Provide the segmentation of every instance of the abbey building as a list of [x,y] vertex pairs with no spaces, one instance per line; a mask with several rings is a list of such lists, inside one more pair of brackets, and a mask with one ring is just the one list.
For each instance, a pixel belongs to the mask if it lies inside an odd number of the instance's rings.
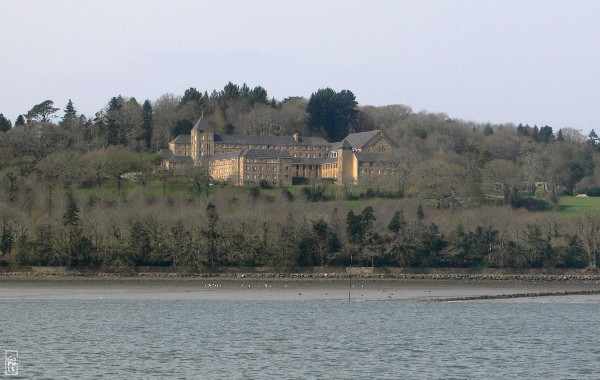
[[215,134],[213,129],[206,119],[200,118],[191,131],[190,135],[179,135],[169,143],[169,149],[163,149],[158,153],[164,158],[163,165],[166,170],[172,170],[181,167],[208,163],[210,176],[217,181],[228,181],[237,186],[257,185],[263,180],[273,186],[292,186],[293,180],[297,182],[309,179],[328,179],[339,184],[348,183],[356,184],[360,181],[392,176],[396,170],[396,165],[390,154],[396,144],[379,130],[349,134],[343,141],[330,143],[320,137],[282,136],[261,136],[223,135]]

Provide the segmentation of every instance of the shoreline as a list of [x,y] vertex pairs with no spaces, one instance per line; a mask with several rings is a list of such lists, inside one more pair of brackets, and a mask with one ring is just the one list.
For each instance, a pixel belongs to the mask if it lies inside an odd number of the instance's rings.
[[171,275],[151,276],[144,275],[130,276],[99,275],[89,276],[66,276],[36,275],[0,276],[0,300],[7,300],[201,300],[224,301],[348,301],[349,295],[352,301],[425,301],[442,302],[475,301],[542,302],[600,302],[600,279],[593,277],[572,277],[555,281],[528,277],[475,278],[432,275],[416,278],[353,277],[351,289],[349,278],[315,277],[247,277],[241,276],[175,276]]
[[[272,271],[259,268],[227,268],[226,270],[198,272],[194,273],[160,268],[136,268],[136,271],[126,272],[110,272],[72,269],[64,267],[30,267],[13,269],[7,268],[0,268],[0,280],[13,279],[38,279],[42,280],[75,279],[109,280],[147,279],[193,280],[211,279],[255,279],[259,280],[272,279],[303,280],[347,280],[351,277],[348,268],[315,268],[311,270],[292,272]],[[450,269],[428,268],[360,268],[352,268],[351,278],[359,280],[430,280],[472,282],[522,282],[526,283],[549,282],[567,283],[574,282],[600,282],[600,269],[592,270],[584,269],[580,270],[534,269],[523,270],[507,269],[485,269],[479,270],[455,268]]]

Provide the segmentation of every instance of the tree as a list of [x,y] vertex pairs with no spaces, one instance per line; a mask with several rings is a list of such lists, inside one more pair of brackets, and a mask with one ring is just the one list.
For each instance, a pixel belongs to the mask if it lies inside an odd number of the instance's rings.
[[413,170],[411,174],[411,182],[414,186],[410,190],[415,191],[421,198],[434,198],[437,202],[437,207],[444,208],[457,206],[460,203],[464,203],[466,194],[465,185],[464,170],[456,164],[451,163],[439,158],[435,158],[419,163]]
[[247,93],[247,99],[248,103],[251,107],[256,103],[268,104],[269,102],[267,92],[263,87],[259,86],[258,86],[253,89]]
[[140,140],[142,144],[145,148],[150,148],[151,144],[152,130],[152,124],[153,112],[151,104],[148,99],[144,101],[142,108],[142,131],[140,136]]
[[11,121],[5,118],[3,114],[1,112],[0,115],[0,132],[5,132],[11,129],[12,127]]
[[540,142],[547,143],[551,142],[554,138],[553,131],[551,127],[546,125],[546,126],[540,128],[537,137],[537,141]]
[[66,209],[63,215],[63,225],[74,229],[78,228],[79,224],[79,214],[80,210],[74,198],[72,191],[69,190],[67,193],[67,202]]
[[417,212],[417,217],[419,221],[421,221],[423,220],[425,216],[424,211],[422,205],[418,205]]
[[348,90],[343,90],[337,93],[329,87],[325,89],[320,89],[315,93],[312,94],[307,105],[308,118],[307,122],[310,129],[313,133],[325,134],[330,141],[341,141],[350,131],[352,126],[356,123],[359,111],[356,109],[357,105],[354,94]]
[[116,147],[109,147],[104,152],[104,165],[102,168],[106,175],[113,178],[117,181],[117,188],[119,199],[121,196],[121,177],[123,174],[137,170],[139,163],[135,156],[127,150]]
[[402,211],[396,211],[393,216],[389,224],[388,225],[388,230],[396,234],[402,230],[406,227],[406,221],[405,219]]
[[485,191],[502,191],[507,202],[513,187],[517,186],[522,182],[523,176],[521,168],[518,165],[511,161],[500,159],[494,159],[487,163],[486,164],[482,172],[483,182],[482,184]]
[[217,228],[217,223],[219,219],[219,215],[216,209],[216,206],[210,201],[206,207],[206,214],[207,218],[208,226],[202,230],[205,237],[209,240],[208,252],[210,264],[213,268],[218,261],[217,254],[217,240],[219,236]]
[[43,102],[34,106],[26,115],[28,122],[34,121],[41,122],[46,122],[50,120],[53,116],[59,109],[54,107],[54,103],[50,99]]
[[220,95],[225,100],[232,100],[236,99],[240,97],[240,90],[239,86],[234,84],[230,81],[225,86],[223,90]]
[[486,124],[483,129],[483,133],[485,136],[489,136],[494,134],[494,131],[490,124]]
[[599,138],[594,129],[592,129],[588,136],[588,142],[592,148],[596,148],[598,145],[600,139]]
[[16,120],[15,123],[15,127],[20,126],[26,125],[25,124],[25,117],[24,119],[23,115],[19,115]]
[[106,114],[106,143],[109,145],[119,145],[122,141],[122,137],[124,134],[122,131],[122,127],[119,123],[118,117],[118,113],[123,105],[123,100],[121,96],[111,98],[108,104],[108,108]]
[[199,103],[202,101],[202,95],[196,88],[192,87],[191,87],[185,91],[183,97],[182,97],[180,102],[180,106],[182,106],[191,101],[195,101]]
[[71,100],[72,99],[69,99],[64,111],[63,122],[65,122],[69,120],[73,120],[77,118],[77,112]]

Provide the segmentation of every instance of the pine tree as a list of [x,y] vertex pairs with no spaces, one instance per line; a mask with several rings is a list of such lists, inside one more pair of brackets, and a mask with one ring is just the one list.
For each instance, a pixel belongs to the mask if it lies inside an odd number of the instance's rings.
[[23,115],[19,115],[16,120],[15,123],[15,127],[20,126],[26,125],[25,124],[25,119]]
[[6,119],[2,113],[0,113],[0,132],[5,132],[11,129],[12,127],[10,120]]
[[145,100],[142,107],[142,133],[140,137],[141,142],[146,148],[150,148],[151,145],[152,129],[153,110],[151,104],[149,100]]
[[70,98],[64,110],[63,122],[72,119],[76,119],[77,117],[77,112]]
[[79,209],[73,195],[72,191],[67,191],[67,204],[65,212],[63,215],[63,225],[70,227],[77,230],[79,223]]

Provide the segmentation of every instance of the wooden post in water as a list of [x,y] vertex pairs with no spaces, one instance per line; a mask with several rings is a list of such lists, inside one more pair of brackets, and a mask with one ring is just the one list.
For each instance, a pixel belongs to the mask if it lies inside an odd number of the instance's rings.
[[351,297],[352,279],[352,251],[350,254],[350,263],[349,280],[349,294],[348,301],[351,302]]

